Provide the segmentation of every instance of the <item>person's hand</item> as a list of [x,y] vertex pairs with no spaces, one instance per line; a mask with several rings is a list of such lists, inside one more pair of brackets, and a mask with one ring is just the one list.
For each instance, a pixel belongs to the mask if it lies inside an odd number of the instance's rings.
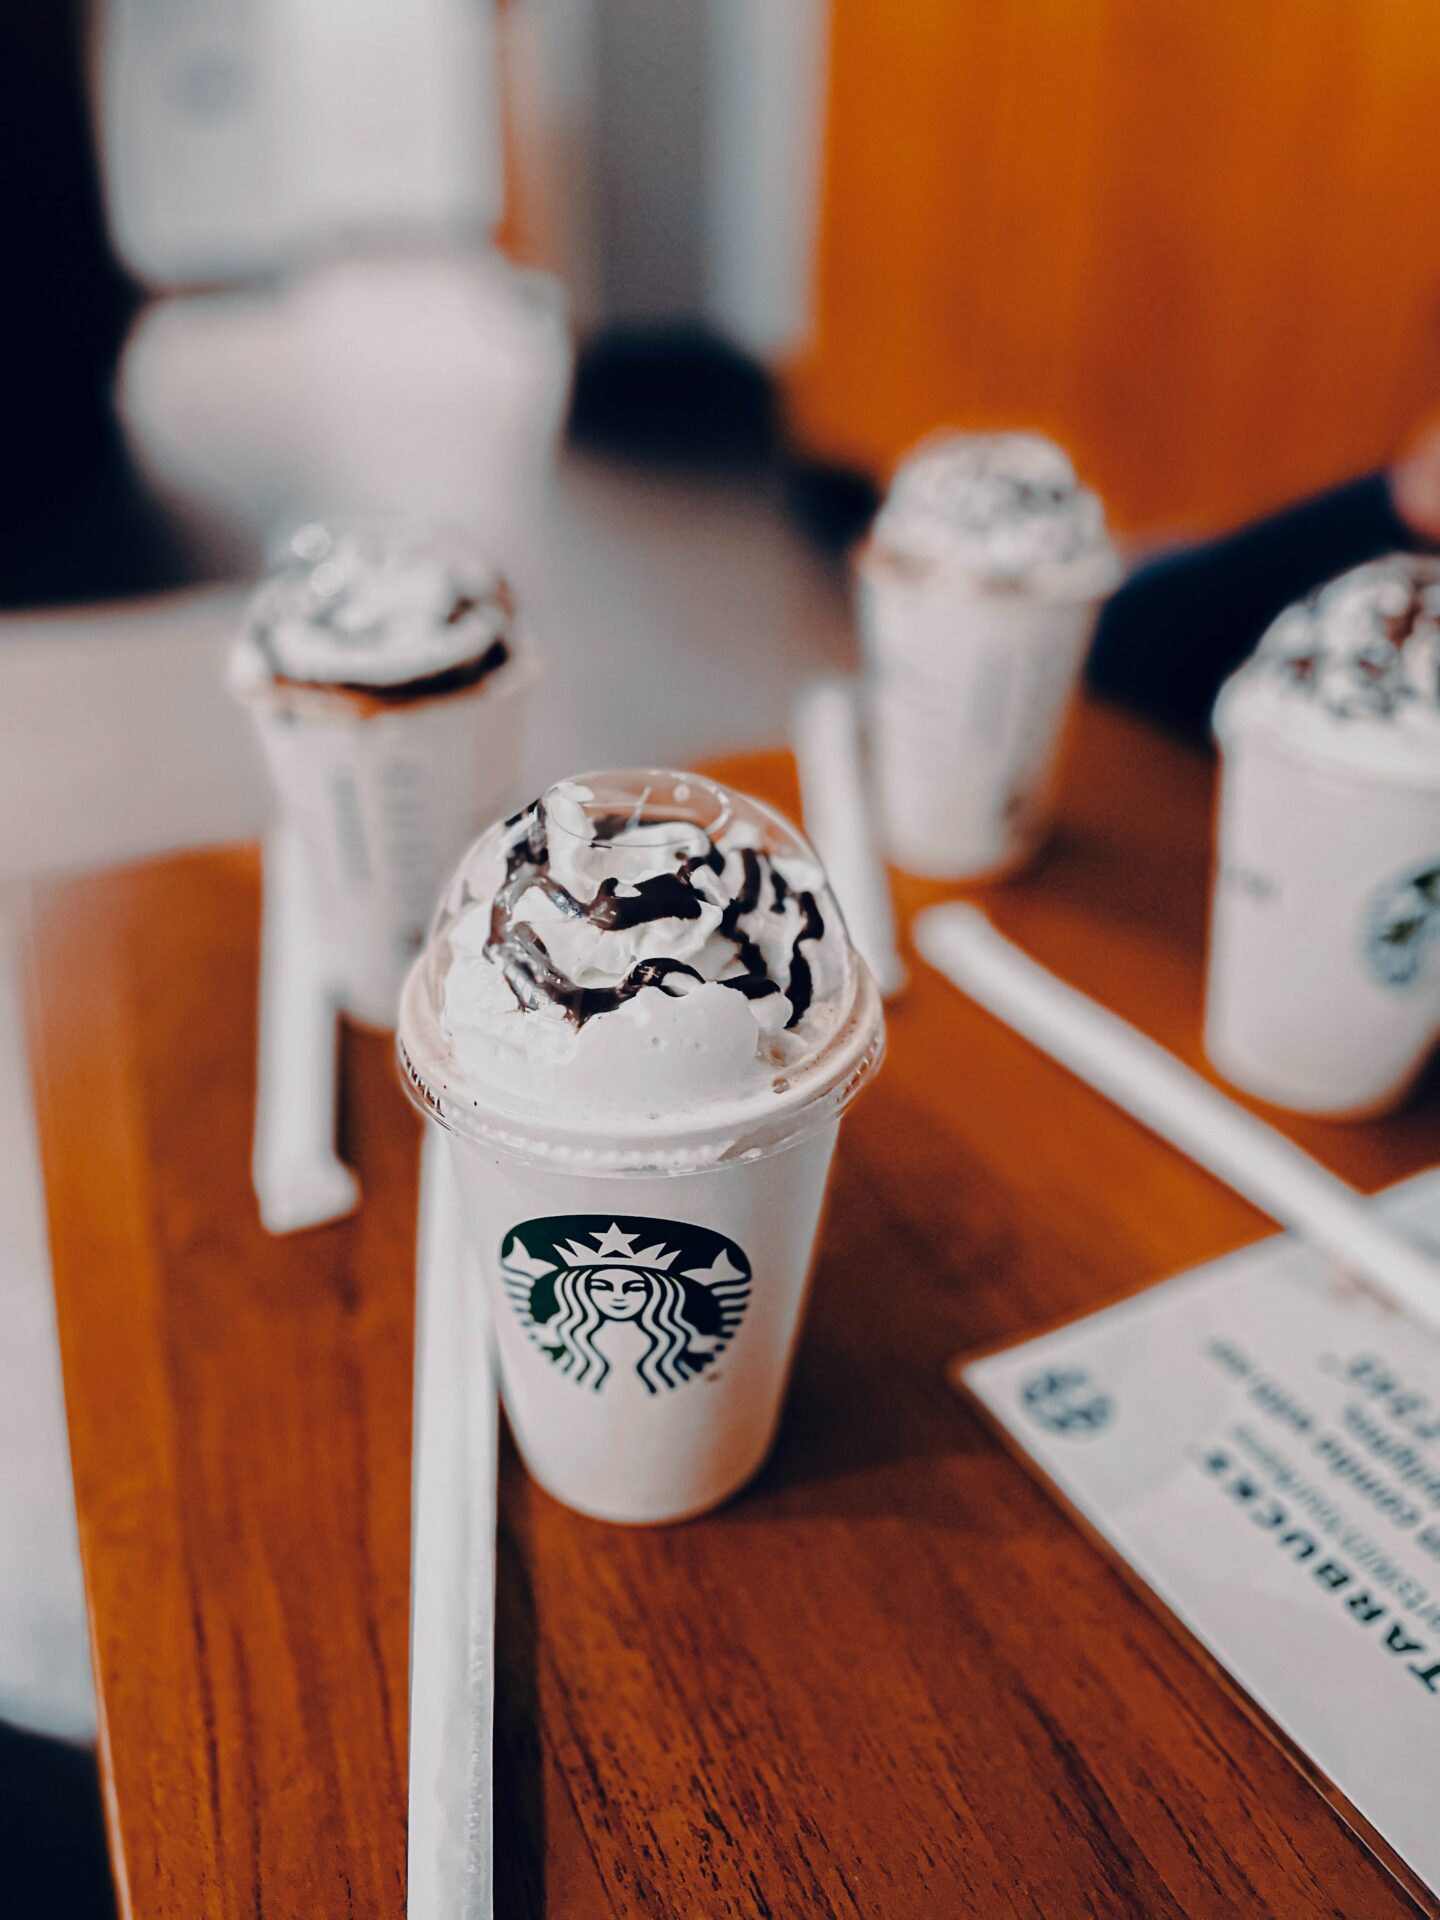
[[1398,515],[1419,543],[1440,547],[1440,419],[1429,423],[1389,471],[1389,483],[1392,501]]

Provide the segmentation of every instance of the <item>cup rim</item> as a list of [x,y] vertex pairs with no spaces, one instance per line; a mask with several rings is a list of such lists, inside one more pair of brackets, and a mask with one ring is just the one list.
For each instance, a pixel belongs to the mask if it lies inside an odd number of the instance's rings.
[[884,1059],[886,1040],[879,991],[859,953],[854,955],[855,990],[840,1031],[829,1040],[809,1068],[801,1067],[792,1082],[730,1101],[702,1103],[689,1115],[646,1118],[609,1126],[540,1124],[531,1116],[449,1097],[427,1077],[406,1037],[438,1025],[427,1001],[422,955],[411,967],[402,991],[395,1039],[402,1084],[411,1103],[428,1119],[459,1137],[517,1160],[558,1171],[641,1177],[692,1172],[768,1157],[801,1141],[845,1111]]
[[850,571],[862,587],[897,587],[908,593],[923,593],[938,589],[960,599],[991,604],[1098,608],[1118,588],[1125,576],[1125,562],[1113,542],[1087,559],[1093,575],[1087,579],[1080,561],[1068,563],[1073,577],[1085,581],[1079,591],[1066,576],[1066,562],[1047,570],[1041,567],[1024,576],[987,575],[963,563],[939,556],[909,553],[882,540],[873,525],[850,549]]
[[1259,745],[1304,770],[1323,774],[1359,786],[1419,790],[1440,789],[1440,766],[1426,762],[1418,753],[1413,759],[1399,753],[1384,766],[1328,749],[1325,745],[1301,742],[1292,737],[1270,712],[1248,713],[1228,692],[1236,676],[1221,689],[1212,712],[1211,731],[1223,765],[1238,748]]

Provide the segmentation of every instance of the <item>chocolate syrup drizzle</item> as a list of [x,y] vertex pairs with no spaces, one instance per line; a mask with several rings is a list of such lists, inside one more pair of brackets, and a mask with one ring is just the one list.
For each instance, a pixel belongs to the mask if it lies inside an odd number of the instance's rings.
[[320,683],[301,681],[278,670],[268,634],[257,631],[256,640],[276,685],[293,686],[319,684],[360,697],[381,706],[400,706],[469,689],[500,669],[511,657],[511,648],[504,638],[498,638],[475,659],[400,683],[333,680]]
[[[504,880],[494,896],[485,953],[501,969],[520,1006],[528,1010],[556,1004],[578,1028],[595,1015],[614,1010],[649,986],[675,997],[681,990],[666,983],[679,976],[704,984],[705,976],[687,962],[666,955],[640,960],[614,986],[582,987],[559,970],[534,927],[513,917],[520,901],[532,888],[568,918],[583,920],[600,931],[625,930],[667,919],[696,920],[711,902],[693,882],[702,869],[723,875],[726,858],[706,835],[704,852],[683,856],[674,872],[653,874],[620,892],[620,880],[607,877],[589,902],[577,899],[551,872],[543,803],[537,802],[505,823],[516,834],[507,850]],[[742,973],[716,982],[753,1000],[781,991],[758,944],[739,925],[760,907],[766,875],[771,883],[770,911],[781,914],[792,893],[782,875],[755,849],[741,850],[741,889],[724,909],[716,931],[734,944]],[[812,893],[793,893],[803,921],[791,948],[786,992],[791,1008],[787,1029],[796,1027],[814,999],[813,972],[801,944],[821,938],[826,924]],[[590,823],[597,841],[614,840],[634,822],[632,816],[616,813]]]
[[[500,669],[512,658],[513,648],[503,632],[477,655],[436,671],[401,682],[331,679],[316,682],[285,673],[269,624],[263,617],[252,626],[252,637],[272,680],[279,686],[319,685],[361,697],[374,706],[395,707],[470,689]],[[499,575],[479,593],[457,589],[440,625],[453,629],[484,608],[496,608],[506,629],[513,625],[517,611],[514,593],[507,579]],[[308,620],[313,626],[336,631],[335,616],[348,599],[348,590],[310,610]],[[355,646],[383,631],[383,621],[350,640]],[[308,565],[302,569],[302,577],[312,571]]]

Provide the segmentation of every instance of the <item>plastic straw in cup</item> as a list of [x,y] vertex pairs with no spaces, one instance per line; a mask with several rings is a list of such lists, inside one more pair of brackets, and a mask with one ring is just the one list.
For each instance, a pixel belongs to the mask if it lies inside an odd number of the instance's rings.
[[869,966],[884,999],[894,998],[905,986],[905,970],[897,949],[887,874],[876,841],[865,773],[861,723],[854,684],[840,678],[826,678],[810,684],[798,699],[793,720],[794,748],[800,775],[806,830],[822,861],[856,948]]
[[1359,1193],[1270,1126],[1239,1106],[1118,1016],[1060,980],[997,931],[980,909],[965,904],[930,908],[915,921],[915,940],[922,955],[963,992],[1275,1219],[1374,1287],[1433,1331],[1440,1334],[1440,1261],[1378,1216]]
[[493,1920],[493,1795],[494,1601],[498,1403],[490,1328],[483,1287],[463,1225],[448,1144],[437,1128],[427,1124],[422,1154],[417,1296],[412,1535],[408,1913],[411,1920]]
[[355,1176],[338,1158],[334,1148],[336,1097],[336,1011],[323,966],[300,848],[292,832],[279,826],[268,835],[264,846],[256,1116],[252,1155],[252,1178],[263,1224],[271,1234],[285,1234],[344,1217],[357,1207],[361,1195]]

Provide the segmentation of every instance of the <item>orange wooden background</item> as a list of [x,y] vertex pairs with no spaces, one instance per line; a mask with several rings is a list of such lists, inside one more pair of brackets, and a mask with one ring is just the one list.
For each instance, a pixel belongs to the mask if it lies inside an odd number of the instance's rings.
[[1061,437],[1127,528],[1218,525],[1383,459],[1406,429],[1440,400],[1440,11],[1436,0],[832,0],[830,102],[814,345],[789,378],[789,416],[803,443],[816,453],[882,472],[911,439],[938,424],[1042,426]]

